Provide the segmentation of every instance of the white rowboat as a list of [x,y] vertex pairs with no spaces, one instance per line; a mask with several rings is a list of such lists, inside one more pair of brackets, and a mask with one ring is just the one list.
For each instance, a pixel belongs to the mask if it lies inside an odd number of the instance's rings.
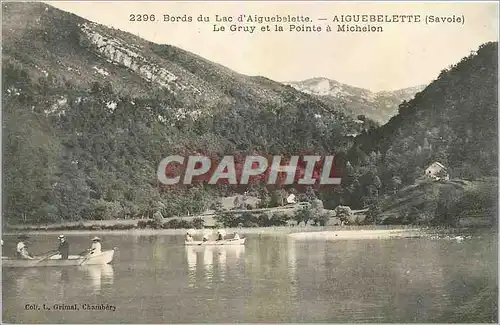
[[235,239],[237,240],[231,239],[216,241],[204,241],[206,242],[200,241],[185,241],[185,245],[188,246],[208,246],[237,245],[244,245],[246,240],[246,238],[243,238],[239,239]]
[[111,250],[103,251],[101,253],[83,256],[79,255],[69,255],[67,260],[60,259],[60,255],[54,255],[48,258],[39,257],[35,257],[35,259],[25,259],[2,257],[2,267],[37,267],[60,266],[70,266],[93,265],[102,265],[109,264],[113,260],[115,249]]

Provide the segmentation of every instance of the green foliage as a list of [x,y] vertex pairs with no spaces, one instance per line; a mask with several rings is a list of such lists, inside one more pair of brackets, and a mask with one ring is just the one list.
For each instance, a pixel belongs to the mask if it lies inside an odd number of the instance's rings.
[[162,224],[162,228],[169,229],[186,229],[193,228],[193,223],[186,220],[180,219],[172,219]]
[[379,205],[377,201],[375,201],[371,206],[369,209],[367,214],[365,223],[369,223],[370,222],[374,224],[378,224],[381,210]]
[[223,206],[221,202],[219,201],[217,201],[215,202],[210,205],[210,209],[214,210],[215,211],[219,211],[223,209]]
[[241,219],[236,214],[232,213],[224,213],[220,211],[219,210],[214,217],[215,222],[216,221],[217,226],[224,227],[238,227],[240,223]]
[[338,218],[344,223],[346,224],[349,223],[350,219],[353,214],[349,206],[337,206],[335,210],[336,216]]
[[140,229],[150,228],[157,229],[163,228],[164,229],[188,229],[193,228],[198,229],[202,229],[205,221],[201,218],[195,218],[190,221],[182,219],[173,218],[165,222],[160,222],[157,220],[139,220],[136,227]]
[[276,190],[272,192],[267,207],[271,207],[269,208],[283,206],[286,198],[287,194],[285,190],[281,189],[282,190]]
[[276,213],[272,215],[270,220],[271,220],[270,226],[283,226],[287,225],[289,220],[290,220],[290,217],[282,213]]
[[201,229],[205,227],[204,226],[205,220],[202,218],[194,218],[192,221],[193,228],[197,229]]
[[302,207],[294,214],[293,218],[297,223],[298,224],[302,222],[304,222],[304,224],[307,224],[310,219],[312,219],[312,215],[311,208],[309,207]]
[[264,227],[281,226],[285,226],[290,218],[283,214],[273,214],[270,218],[270,216],[264,213],[258,215],[254,213],[249,212],[245,212],[240,214],[230,213],[218,213],[215,217],[217,224],[221,227],[237,227],[241,226],[246,227]]
[[315,225],[324,226],[325,226],[328,221],[330,218],[329,216],[325,214],[323,214],[315,216],[312,218],[315,223]]

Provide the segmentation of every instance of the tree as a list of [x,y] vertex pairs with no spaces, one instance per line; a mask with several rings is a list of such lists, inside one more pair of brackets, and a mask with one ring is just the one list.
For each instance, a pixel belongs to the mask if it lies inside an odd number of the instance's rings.
[[313,216],[319,216],[323,214],[324,212],[324,208],[322,200],[316,199],[312,201],[310,209]]
[[91,86],[91,88],[90,92],[93,94],[99,94],[101,92],[102,88],[101,84],[98,82],[93,82]]
[[377,190],[377,196],[378,194],[378,190],[380,190],[382,186],[382,183],[379,177],[377,176],[375,176],[373,180],[373,184]]
[[270,207],[272,207],[283,206],[286,198],[286,191],[282,189],[272,191],[269,206]]
[[352,218],[354,214],[352,212],[351,208],[348,206],[340,206],[340,205],[336,207],[334,211],[335,211],[336,216],[340,219],[342,223],[347,224],[349,223]]
[[434,222],[438,224],[446,225],[451,226],[455,226],[458,222],[458,218],[459,214],[457,210],[456,211],[457,204],[460,200],[460,196],[457,194],[457,190],[451,187],[447,186],[441,186],[439,190],[437,201],[437,205],[435,213]]
[[367,221],[371,221],[374,225],[377,224],[378,224],[378,220],[380,216],[380,207],[378,201],[376,199],[370,207],[367,213]]
[[197,229],[201,229],[205,227],[204,226],[205,220],[202,218],[197,218],[199,217],[195,218],[192,221],[193,228]]
[[212,203],[212,206],[211,204],[210,209],[217,211],[219,211],[223,209],[223,207],[222,203],[218,200],[216,202]]
[[318,199],[314,199],[312,203],[310,208],[311,216],[317,226],[318,225],[325,226],[326,222],[328,221],[330,217],[327,212],[323,207],[323,202]]
[[312,213],[310,208],[308,207],[301,207],[295,214],[293,218],[299,225],[302,222],[307,225],[308,221],[312,218]]
[[401,178],[399,176],[395,176],[391,178],[391,188],[393,192],[394,195],[395,193],[396,195],[397,191],[402,183]]

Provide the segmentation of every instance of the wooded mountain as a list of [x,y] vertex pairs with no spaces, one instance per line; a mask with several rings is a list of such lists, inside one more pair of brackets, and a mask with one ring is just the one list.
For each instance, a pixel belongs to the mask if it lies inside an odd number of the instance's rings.
[[[349,151],[347,157],[354,167],[344,179],[344,184],[353,195],[348,196],[352,205],[366,197],[372,205],[379,201],[379,197],[395,195],[400,202],[410,202],[412,197],[397,197],[397,190],[405,185],[410,186],[423,177],[425,169],[434,162],[439,162],[446,167],[450,175],[450,186],[432,186],[431,197],[426,196],[427,205],[434,200],[436,208],[435,214],[431,216],[448,223],[460,213],[464,213],[464,206],[473,209],[476,215],[497,217],[498,191],[497,177],[498,173],[498,42],[490,42],[480,46],[478,50],[441,72],[437,78],[414,98],[399,105],[399,113],[383,126],[364,132],[356,138],[355,144]],[[465,191],[455,191],[454,180],[483,181],[487,186],[477,185],[465,187]],[[416,214],[422,213],[420,203],[412,202]]]
[[459,62],[442,71],[435,81],[409,101],[405,101],[399,105],[399,113],[386,124],[361,135],[357,139],[353,150],[360,149],[365,152],[376,152],[380,154],[384,166],[392,170],[395,165],[399,175],[411,180],[413,172],[418,174],[432,162],[439,161],[449,169],[452,177],[472,178],[480,176],[496,176],[498,171],[498,120],[497,116],[498,110],[498,69],[497,62],[498,42],[490,42],[480,46],[478,50],[465,57]]
[[321,100],[333,106],[351,116],[356,117],[359,115],[363,115],[381,125],[386,123],[391,117],[397,114],[399,104],[405,100],[409,100],[413,98],[416,93],[424,89],[425,85],[416,86],[392,91],[387,91],[373,92],[367,89],[355,87],[326,78],[314,78],[296,82],[285,83],[305,93],[315,95]]

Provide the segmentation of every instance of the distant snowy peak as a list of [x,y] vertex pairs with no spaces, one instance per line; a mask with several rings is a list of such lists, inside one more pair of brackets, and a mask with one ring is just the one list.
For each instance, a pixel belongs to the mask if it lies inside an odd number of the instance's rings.
[[370,95],[370,92],[362,89],[357,88],[342,84],[336,81],[325,78],[317,78],[295,83],[287,83],[291,86],[303,92],[316,95],[323,96],[341,97],[342,96],[357,96],[361,93],[366,93],[362,95]]
[[357,96],[364,97],[367,99],[374,100],[378,97],[401,96],[407,96],[409,93],[414,95],[415,93],[424,89],[425,85],[400,89],[392,91],[385,91],[373,92],[367,89],[352,86],[333,80],[327,78],[319,77],[296,82],[285,82],[285,84],[289,85],[302,92],[315,95],[322,96],[340,97],[345,96]]
[[284,83],[304,93],[321,97],[325,100],[333,101],[337,106],[341,106],[344,110],[353,115],[364,115],[380,123],[384,123],[388,121],[390,117],[396,114],[398,109],[398,105],[404,100],[408,100],[414,97],[415,94],[425,88],[425,86],[418,86],[392,91],[387,91],[373,92],[367,89],[360,88],[341,83],[337,81],[321,77],[295,82],[286,82]]

